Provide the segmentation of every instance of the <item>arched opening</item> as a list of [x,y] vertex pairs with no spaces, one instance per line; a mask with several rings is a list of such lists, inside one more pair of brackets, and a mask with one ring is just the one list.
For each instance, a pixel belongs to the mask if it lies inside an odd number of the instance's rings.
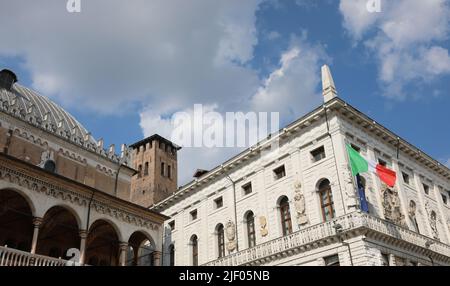
[[0,190],[0,245],[29,252],[31,250],[31,246],[33,234],[33,219],[31,207],[26,199],[18,193],[14,191],[4,189],[6,190]]
[[325,179],[320,182],[320,183],[318,187],[318,191],[320,199],[321,210],[323,219],[324,222],[328,221],[334,218],[335,216],[335,212],[334,203],[329,179]]
[[169,265],[171,266],[175,266],[175,247],[172,243],[169,247]]
[[223,224],[218,224],[216,227],[217,245],[218,254],[218,258],[224,257],[225,255],[225,235],[224,228]]
[[248,247],[250,248],[255,246],[256,244],[256,238],[255,223],[255,219],[254,215],[252,211],[248,211],[246,215],[245,216],[246,227],[247,237]]
[[89,230],[86,246],[86,258],[87,264],[95,266],[99,265],[102,266],[115,266],[119,265],[119,239],[116,231],[112,225],[108,222],[104,220],[96,220],[92,225]]
[[280,216],[282,231],[283,237],[292,233],[292,224],[290,210],[289,202],[288,197],[284,196],[279,199],[279,208]]
[[151,266],[155,265],[154,256],[155,246],[151,238],[147,237],[144,233],[138,231],[132,234],[128,242],[129,248],[131,248],[133,253],[131,257],[129,255],[127,258],[127,265],[136,266]]
[[70,211],[63,207],[59,206],[56,206],[49,209],[44,216],[42,224],[39,231],[36,253],[52,257],[66,259],[71,258],[66,256],[67,251],[71,248],[80,249],[80,240],[78,222],[75,216]]
[[190,241],[191,250],[191,254],[192,266],[198,266],[198,239],[196,235],[192,235]]

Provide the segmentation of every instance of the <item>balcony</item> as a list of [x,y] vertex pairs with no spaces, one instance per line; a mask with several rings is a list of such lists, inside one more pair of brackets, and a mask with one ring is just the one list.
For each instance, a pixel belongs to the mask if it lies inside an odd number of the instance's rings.
[[73,265],[73,262],[68,261],[60,259],[39,255],[33,254],[26,252],[6,247],[0,246],[0,266],[66,266]]
[[[268,260],[274,260],[280,257],[284,257],[309,250],[316,247],[321,244],[339,242],[339,235],[346,234],[349,237],[363,234],[372,236],[380,239],[401,241],[411,247],[417,248],[417,251],[429,251],[432,253],[446,257],[450,260],[450,246],[384,220],[361,212],[355,212],[340,217],[328,222],[312,226],[283,237],[272,240],[253,247],[204,264],[204,266],[227,266],[250,265],[259,265],[263,264]],[[339,234],[334,226],[339,224],[342,227]]]

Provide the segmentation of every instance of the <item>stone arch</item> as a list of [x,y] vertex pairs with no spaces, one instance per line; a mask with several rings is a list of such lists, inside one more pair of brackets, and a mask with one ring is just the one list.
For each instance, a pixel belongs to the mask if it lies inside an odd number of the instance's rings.
[[36,216],[36,207],[31,198],[27,193],[22,190],[18,188],[6,188],[0,190],[0,194],[4,191],[9,191],[17,193],[19,195],[25,199],[28,204],[29,208],[30,207],[32,215],[35,216]]
[[80,226],[80,221],[76,213],[70,208],[60,205],[55,205],[48,209],[42,219],[42,223],[39,232],[36,253],[57,258],[67,259],[67,250],[74,248],[79,249],[80,245],[80,238],[79,234]]
[[119,265],[119,261],[120,233],[116,225],[109,220],[101,218],[96,220],[90,225],[86,243],[86,263],[90,265],[111,266],[115,266]]
[[155,259],[154,252],[157,246],[153,238],[148,233],[139,230],[132,233],[129,238],[128,243],[129,249],[127,254],[133,254],[127,258],[127,265],[134,266],[151,266],[155,265]]
[[29,197],[19,190],[13,189],[2,189],[0,192],[0,245],[6,245],[11,248],[16,248],[28,252],[31,250],[31,246],[33,234],[33,216],[35,212],[34,206]]

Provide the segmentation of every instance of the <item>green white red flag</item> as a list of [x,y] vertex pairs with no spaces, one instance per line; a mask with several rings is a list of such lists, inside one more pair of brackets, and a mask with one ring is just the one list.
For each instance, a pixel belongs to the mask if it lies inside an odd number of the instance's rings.
[[346,146],[349,158],[352,171],[352,175],[355,176],[360,173],[371,172],[377,174],[381,181],[385,183],[390,187],[394,187],[396,180],[396,171],[391,170],[384,166],[369,159],[364,157],[357,151],[352,148],[348,143]]

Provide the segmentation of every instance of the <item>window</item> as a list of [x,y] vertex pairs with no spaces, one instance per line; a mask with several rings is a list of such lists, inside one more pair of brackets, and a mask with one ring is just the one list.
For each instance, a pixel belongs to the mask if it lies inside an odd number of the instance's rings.
[[325,151],[324,146],[322,146],[318,148],[312,151],[311,150],[311,154],[313,161],[313,162],[317,162],[325,158]]
[[320,183],[319,188],[319,193],[320,199],[323,218],[324,221],[328,221],[334,218],[335,216],[335,212],[334,205],[330,183],[328,180],[324,180]]
[[197,210],[194,210],[190,212],[191,221],[198,219],[197,218]]
[[56,165],[54,161],[52,160],[47,160],[44,165],[44,169],[47,171],[54,173],[56,170]]
[[252,184],[250,183],[248,183],[242,186],[242,187],[244,195],[248,195],[248,194],[252,193]]
[[214,200],[214,204],[216,209],[221,208],[223,205],[223,199],[224,198],[220,197]]
[[287,197],[285,197],[280,201],[279,205],[280,209],[280,214],[282,230],[283,236],[284,236],[288,235],[292,233],[292,225],[290,211],[289,202]]
[[141,178],[142,176],[142,165],[139,165],[138,168],[138,178]]
[[409,185],[410,183],[410,176],[407,174],[403,172],[402,171],[402,175],[404,183],[405,183]]
[[165,174],[165,163],[163,162],[161,162],[161,176],[163,176],[164,178]]
[[447,204],[447,196],[443,194],[441,194],[442,198],[444,204]]
[[245,220],[246,220],[247,233],[248,247],[250,248],[255,246],[256,245],[256,241],[255,224],[254,216],[253,212],[250,211],[246,216]]
[[423,184],[423,188],[426,195],[429,195],[429,186],[425,184]]
[[191,241],[192,259],[192,266],[198,266],[198,239],[196,235],[192,235],[190,243]]
[[144,174],[146,177],[149,173],[149,164],[147,161],[144,166]]
[[169,250],[170,256],[169,260],[170,266],[175,266],[175,248],[173,244],[171,246],[170,244]]
[[378,159],[378,163],[383,166],[386,167],[387,166],[387,162],[381,159]]
[[356,151],[359,153],[360,153],[361,148],[360,148],[357,146],[353,144],[351,144],[351,147]]
[[225,255],[225,241],[224,228],[223,224],[219,224],[216,228],[218,247],[218,258],[224,257]]
[[168,224],[171,230],[171,231],[175,230],[175,221],[170,221],[172,222],[168,222],[170,223]]
[[285,167],[284,165],[281,166],[273,170],[275,179],[277,180],[282,178],[286,176]]
[[169,164],[167,167],[167,175],[170,180],[171,178],[171,167]]
[[390,266],[389,259],[389,255],[384,253],[381,254],[382,258],[382,266]]
[[324,258],[325,266],[340,266],[339,257],[338,255],[334,255],[332,256],[326,257]]

